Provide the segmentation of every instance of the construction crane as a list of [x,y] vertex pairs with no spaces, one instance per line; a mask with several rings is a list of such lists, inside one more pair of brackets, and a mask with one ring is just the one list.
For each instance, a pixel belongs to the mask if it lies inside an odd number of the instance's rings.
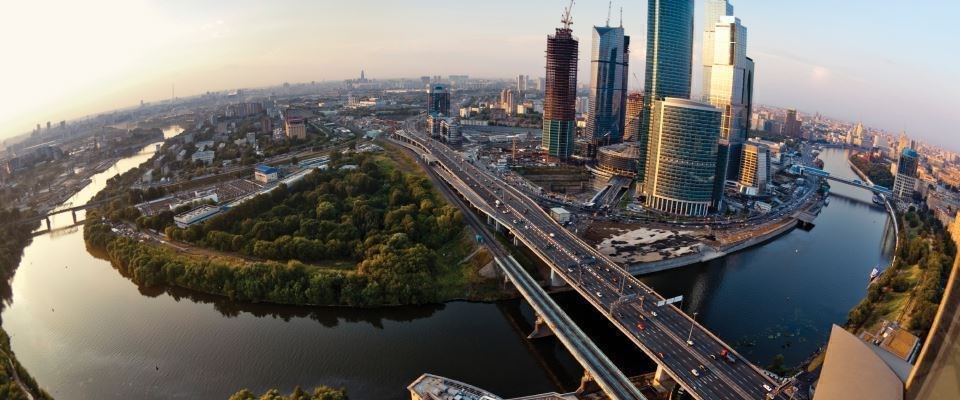
[[564,13],[561,22],[563,25],[563,29],[570,30],[573,23],[571,14],[573,5],[574,5],[575,1],[571,0],[568,7],[564,8]]

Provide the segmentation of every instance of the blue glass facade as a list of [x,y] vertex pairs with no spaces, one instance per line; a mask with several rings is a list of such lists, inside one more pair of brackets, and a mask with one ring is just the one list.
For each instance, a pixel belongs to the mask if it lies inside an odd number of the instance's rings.
[[591,80],[588,116],[586,122],[585,136],[594,138],[600,146],[622,142],[624,134],[628,59],[629,55],[629,37],[625,37],[623,27],[593,27],[593,45],[591,55]]
[[[647,46],[644,91],[644,112],[638,140],[648,143],[651,119],[651,108],[654,102],[669,97],[673,97],[686,99],[690,97],[692,62],[694,18],[694,0],[648,0]],[[639,160],[638,166],[641,171],[645,170],[648,158]]]

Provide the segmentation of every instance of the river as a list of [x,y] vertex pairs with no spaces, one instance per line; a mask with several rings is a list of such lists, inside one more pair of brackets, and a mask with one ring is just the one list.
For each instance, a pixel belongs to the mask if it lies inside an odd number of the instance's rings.
[[[298,384],[308,388],[317,385],[346,386],[353,399],[406,399],[405,386],[424,371],[460,379],[507,396],[574,388],[582,370],[555,339],[525,340],[532,316],[528,306],[517,300],[493,304],[454,302],[441,305],[379,309],[315,308],[238,304],[179,290],[143,290],[119,274],[115,268],[86,249],[79,228],[38,235],[26,251],[12,283],[12,297],[3,313],[3,322],[18,358],[43,387],[58,399],[165,399],[224,398],[243,387],[258,391],[277,386],[287,392]],[[848,310],[864,296],[870,269],[889,260],[892,245],[883,211],[870,205],[870,194],[835,186],[835,194],[810,231],[794,230],[764,245],[713,262],[643,277],[664,295],[685,295],[684,308],[754,361],[767,364],[774,355],[783,353],[789,363],[800,361],[825,341],[831,323],[842,323]],[[653,365],[598,314],[570,293],[556,298],[612,359],[630,374],[649,371]],[[95,194],[108,178],[146,161],[154,149],[152,145],[100,175],[70,201],[78,205]],[[853,177],[841,150],[827,150],[822,156],[829,172]],[[69,215],[58,226],[69,224]]]

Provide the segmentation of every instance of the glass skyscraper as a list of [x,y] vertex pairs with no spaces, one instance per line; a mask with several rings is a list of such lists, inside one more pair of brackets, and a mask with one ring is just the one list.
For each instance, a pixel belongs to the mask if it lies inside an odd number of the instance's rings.
[[702,52],[703,74],[703,87],[705,92],[710,85],[710,82],[715,50],[713,45],[715,41],[714,33],[717,22],[719,22],[721,17],[734,15],[734,9],[728,0],[705,0],[705,7],[704,30]]
[[657,161],[648,157],[653,153],[647,149],[652,117],[651,107],[658,101],[668,97],[686,99],[690,97],[693,42],[694,12],[694,0],[648,0],[647,45],[644,94],[644,110],[640,133],[639,141],[644,148],[642,153],[649,155],[637,163],[641,171],[645,170],[648,163]]
[[591,55],[591,65],[589,107],[584,134],[587,138],[591,138],[600,146],[618,143],[623,140],[625,119],[627,75],[629,55],[629,37],[624,36],[623,27],[593,27],[593,45]]
[[[721,138],[728,142],[729,154],[721,154],[719,162],[727,163],[722,167],[726,179],[736,179],[740,175],[739,166],[739,158],[750,127],[750,116],[752,112],[753,79],[754,67],[753,61],[746,56],[747,38],[747,30],[735,16],[724,15],[718,17],[713,26],[704,31],[704,56],[712,56],[711,60],[704,60],[704,99],[722,111]],[[717,8],[716,2],[708,2],[707,14],[711,14],[711,6]],[[712,38],[712,42],[707,42],[708,38]]]
[[647,155],[648,162],[645,167],[645,181],[643,187],[647,207],[672,214],[695,216],[705,216],[714,204],[714,195],[721,111],[710,105],[686,99],[668,98],[653,103]]

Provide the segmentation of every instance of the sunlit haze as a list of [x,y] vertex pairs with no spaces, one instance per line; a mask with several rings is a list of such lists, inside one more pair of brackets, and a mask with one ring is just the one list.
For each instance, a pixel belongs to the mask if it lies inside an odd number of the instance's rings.
[[[357,76],[362,67],[372,79],[457,74],[493,78],[543,74],[545,38],[557,26],[566,1],[371,1],[207,1],[94,0],[90,1],[8,1],[0,14],[0,34],[4,61],[0,78],[0,138],[28,132],[35,124],[68,119],[171,97],[173,87],[178,98],[218,90],[296,82],[338,80]],[[955,22],[960,6],[957,1],[827,1],[781,2],[742,0],[736,2],[736,14],[749,29],[749,55],[757,62],[755,102],[819,113],[893,131],[906,130],[910,135],[958,150],[955,139],[960,116],[953,108],[960,88],[956,75],[960,54],[955,50],[960,31]],[[614,2],[611,24],[619,24],[618,7],[623,6],[623,26],[632,37],[631,70],[642,80],[643,70],[646,1]],[[605,24],[607,1],[581,0],[574,7],[574,34],[580,38],[580,82],[585,83],[591,26]],[[700,93],[699,45],[702,28],[702,1],[697,1],[696,9],[693,93]],[[641,85],[631,77],[632,88]]]

